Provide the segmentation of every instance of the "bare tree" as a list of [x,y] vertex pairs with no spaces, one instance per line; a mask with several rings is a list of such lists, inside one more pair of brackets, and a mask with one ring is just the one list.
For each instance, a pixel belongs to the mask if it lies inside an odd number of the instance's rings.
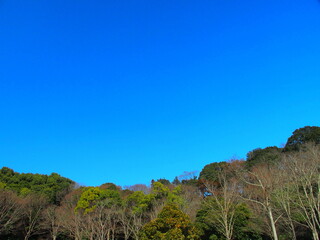
[[164,206],[165,206],[166,202],[164,199],[161,199],[153,202],[152,207],[148,213],[148,216],[149,220],[153,220],[157,218],[158,214],[160,213]]
[[320,205],[320,151],[319,147],[311,144],[307,144],[303,150],[296,154],[291,154],[286,156],[284,160],[285,166],[288,172],[288,177],[292,187],[293,192],[291,200],[295,205],[299,211],[300,214],[303,218],[306,224],[312,232],[313,239],[317,240],[319,239],[320,223],[319,217]]
[[24,219],[23,223],[25,232],[25,236],[24,239],[27,240],[32,236],[35,234],[37,234],[41,233],[43,229],[41,224],[40,224],[43,219],[43,211],[46,207],[48,203],[46,199],[38,195],[29,194],[26,198],[23,199],[23,205]]
[[44,222],[42,223],[46,229],[48,229],[50,233],[52,240],[56,240],[62,228],[62,224],[59,218],[61,214],[59,214],[59,207],[54,205],[50,205],[44,210],[43,214],[44,218]]
[[130,224],[131,224],[131,217],[129,213],[129,209],[125,208],[127,207],[122,207],[119,211],[119,223],[120,223],[122,228],[122,232],[124,236],[124,239],[127,240],[130,238],[131,234]]
[[85,235],[84,226],[85,224],[83,216],[77,212],[75,210],[76,205],[79,198],[79,192],[76,192],[70,193],[62,203],[62,206],[58,209],[59,220],[61,223],[62,228],[72,237],[76,240],[82,240]]
[[181,185],[182,193],[181,192],[181,197],[183,201],[183,203],[181,207],[181,210],[185,213],[194,221],[196,218],[197,213],[200,208],[203,197],[201,192],[198,187],[190,185]]
[[277,178],[274,177],[276,166],[266,165],[261,164],[256,166],[250,171],[242,170],[238,175],[244,184],[242,191],[241,197],[245,200],[256,206],[253,207],[259,208],[265,213],[268,219],[268,223],[271,231],[271,235],[274,240],[278,240],[278,235],[276,225],[281,216],[281,215],[276,216],[275,205],[273,200],[273,196],[275,189],[279,186],[279,182],[277,182]]
[[141,191],[145,194],[149,194],[151,190],[151,188],[144,184],[134,184],[136,185],[129,186],[125,186],[125,189],[127,189],[134,192],[137,191]]
[[139,239],[139,233],[143,226],[143,225],[147,223],[148,219],[145,215],[147,214],[140,211],[134,211],[134,210],[127,207],[123,207],[119,213],[119,220],[122,227],[122,230],[124,235],[124,239],[126,240],[130,238],[137,240]]
[[0,234],[5,232],[9,232],[13,229],[14,225],[20,218],[22,214],[22,206],[18,198],[15,193],[1,189],[0,192]]
[[110,206],[108,200],[104,200],[97,203],[96,208],[85,216],[87,220],[87,227],[91,230],[91,234],[89,234],[89,239],[92,240],[111,240],[115,239],[116,235],[117,228],[119,224],[119,218],[118,207],[114,205]]
[[184,171],[182,174],[177,177],[179,181],[188,180],[196,179],[199,174],[199,171],[193,171],[187,172],[189,171]]
[[296,207],[294,203],[293,204],[294,189],[290,180],[291,177],[289,172],[288,172],[282,161],[281,163],[282,167],[274,171],[273,176],[279,184],[277,188],[275,189],[273,198],[277,204],[280,215],[282,216],[281,221],[283,225],[284,229],[289,228],[288,233],[291,233],[291,240],[297,240],[296,229],[297,224],[302,224],[295,220],[296,211]]
[[139,239],[139,233],[142,228],[146,223],[147,222],[145,217],[140,213],[132,213],[131,220],[131,224],[129,226],[132,233],[134,239],[137,240]]
[[208,221],[210,221],[216,226],[218,231],[228,240],[230,240],[233,238],[234,226],[236,216],[235,216],[238,203],[239,203],[238,198],[239,200],[238,194],[239,184],[235,177],[230,177],[231,170],[230,167],[231,162],[223,168],[217,172],[217,177],[218,181],[214,182],[204,181],[205,186],[210,194],[207,198],[205,202],[206,205],[209,210],[209,216]]

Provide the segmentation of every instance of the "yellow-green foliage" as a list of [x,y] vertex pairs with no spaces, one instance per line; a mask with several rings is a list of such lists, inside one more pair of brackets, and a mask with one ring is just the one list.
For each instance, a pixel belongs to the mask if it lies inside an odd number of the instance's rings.
[[7,184],[2,182],[0,182],[0,189],[5,189]]
[[28,188],[25,188],[25,187],[20,190],[20,195],[24,197],[30,194],[31,193],[33,192]]
[[170,191],[168,187],[163,184],[159,182],[154,182],[152,186],[152,194],[154,194],[156,199],[158,199],[162,198],[167,197]]
[[149,210],[151,210],[150,209],[155,198],[154,194],[145,194],[141,191],[136,191],[129,195],[125,201],[126,206],[132,209],[133,212],[139,214],[143,213]]
[[165,200],[169,202],[169,203],[173,203],[178,205],[181,206],[183,202],[183,201],[180,195],[182,194],[182,191],[181,186],[178,186],[171,190],[165,185],[159,182],[154,182],[152,188],[152,194],[153,194],[155,199],[158,200]]
[[84,210],[84,213],[87,213],[92,211],[95,209],[97,201],[102,200],[105,196],[105,190],[103,190],[97,187],[88,187],[83,191],[78,202],[75,210],[77,211],[80,209]]
[[75,211],[84,210],[84,214],[94,211],[98,203],[103,201],[106,207],[110,207],[113,205],[121,206],[121,200],[120,195],[118,191],[106,189],[102,189],[98,187],[88,187],[84,189],[82,193],[75,209]]
[[142,240],[173,240],[171,239],[180,240],[195,240],[199,239],[198,233],[196,229],[191,222],[189,217],[180,210],[177,205],[173,204],[169,204],[165,206],[156,219],[146,224],[143,228],[140,235]]
[[181,197],[182,191],[181,185],[176,187],[170,192],[169,191],[168,198],[168,202],[171,203],[179,205],[177,206],[182,206],[183,204],[183,198]]

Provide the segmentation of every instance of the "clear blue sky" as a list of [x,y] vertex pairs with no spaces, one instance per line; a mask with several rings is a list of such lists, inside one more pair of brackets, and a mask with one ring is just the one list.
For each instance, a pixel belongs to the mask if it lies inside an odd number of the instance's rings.
[[131,185],[137,183],[149,183],[151,179],[166,178],[170,180],[184,171],[200,170],[208,163],[227,160],[235,156],[244,158],[248,151],[256,148],[283,144],[295,129],[308,125],[319,126],[320,110],[320,2],[316,0],[205,0],[201,1],[179,0],[175,1],[125,0],[79,0],[75,1],[55,0],[0,0],[0,167],[7,166],[17,171],[48,174],[54,171],[84,185],[99,185],[106,182],[113,182],[120,185]]

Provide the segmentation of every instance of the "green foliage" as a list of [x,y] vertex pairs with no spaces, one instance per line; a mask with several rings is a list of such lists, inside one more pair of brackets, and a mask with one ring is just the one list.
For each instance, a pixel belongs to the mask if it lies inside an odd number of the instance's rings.
[[141,232],[140,240],[173,240],[171,239],[183,240],[187,239],[194,240],[199,239],[198,232],[195,227],[191,222],[189,217],[185,214],[174,204],[169,204],[165,206],[156,219],[146,224],[143,228]]
[[40,194],[48,198],[51,203],[57,204],[61,199],[69,190],[74,183],[72,180],[62,177],[58,173],[53,173],[50,175],[35,174],[27,173],[16,173],[11,168],[3,167],[0,171],[0,182],[5,184],[6,189],[13,190],[19,194],[25,196],[30,193]]
[[190,179],[185,179],[181,181],[182,186],[183,185],[196,186],[197,186],[199,182],[198,181],[197,177],[196,176]]
[[200,175],[199,179],[207,180],[211,182],[215,182],[218,181],[218,173],[221,172],[222,169],[226,167],[227,163],[227,162],[222,161],[224,162],[214,162],[210,164],[206,165],[200,173]]
[[169,180],[162,178],[160,179],[159,179],[155,182],[159,182],[163,184],[164,185],[170,185],[171,184]]
[[121,200],[120,195],[118,191],[106,189],[102,189],[98,187],[88,187],[84,189],[82,193],[75,209],[76,211],[83,210],[85,214],[91,212],[96,208],[97,204],[103,200],[108,200],[103,203],[108,207],[115,206],[120,206],[121,204]]
[[3,167],[0,171],[0,175],[4,177],[2,178],[7,178],[5,177],[9,178],[13,177],[15,174],[15,172],[11,169],[7,167]]
[[145,214],[153,210],[155,206],[160,206],[165,203],[173,203],[179,206],[183,206],[183,200],[181,196],[182,192],[181,186],[176,186],[171,190],[166,186],[157,181],[153,183],[152,191],[149,195],[141,191],[136,191],[127,196],[124,201],[124,206],[130,211],[135,214]]
[[[201,208],[198,212],[196,222],[197,227],[201,230],[201,239],[225,239],[221,231],[219,224],[218,225],[220,211],[216,201],[211,197],[207,197],[202,204]],[[235,219],[233,231],[233,239],[240,240],[247,240],[251,239],[252,240],[256,239],[256,240],[260,239],[260,235],[256,233],[254,229],[250,227],[252,225],[250,221],[251,213],[248,207],[244,204],[239,203],[234,206],[235,210],[234,219]]]
[[125,206],[131,208],[134,213],[140,214],[150,210],[155,199],[154,195],[152,194],[145,195],[142,191],[137,191],[130,194],[125,200]]
[[247,155],[246,163],[246,167],[251,168],[254,166],[261,164],[266,164],[271,165],[275,163],[280,161],[281,157],[281,153],[282,149],[275,146],[271,147],[269,147],[262,149],[259,148],[249,152]]
[[152,189],[151,194],[154,196],[155,200],[168,201],[166,202],[178,204],[180,207],[183,201],[180,195],[182,194],[182,191],[181,186],[177,186],[171,190],[170,190],[168,186],[161,184],[163,183],[158,182],[154,182],[152,185]]
[[154,182],[152,185],[152,194],[154,194],[155,198],[158,199],[164,198],[167,197],[170,191],[168,187],[163,184],[159,182]]
[[236,209],[234,229],[234,238],[238,240],[258,240],[262,239],[260,234],[254,225],[254,224],[251,219],[252,214],[248,206],[247,205],[242,203],[243,204],[238,204]]
[[83,209],[84,211],[85,214],[94,210],[98,201],[103,199],[105,196],[104,191],[99,188],[95,187],[87,187],[89,188],[85,188],[85,189],[82,193],[75,209],[77,212],[79,209]]
[[5,189],[7,184],[2,182],[0,182],[0,189]]
[[179,206],[182,206],[184,202],[182,197],[181,196],[182,192],[183,193],[181,185],[178,186],[176,186],[170,193],[169,191],[168,198],[168,202],[171,203],[175,204]]
[[173,185],[177,185],[181,184],[181,183],[177,176],[176,176],[172,182]]
[[312,142],[316,144],[320,144],[320,127],[312,126],[305,126],[307,127],[300,128],[294,131],[291,137],[289,137],[285,146],[284,151],[287,152],[292,151],[296,151],[300,150],[301,146],[306,143],[308,142]]
[[[208,192],[205,182],[210,182],[210,184],[219,185],[220,185],[220,182],[219,175],[221,175],[221,172],[230,166],[230,163],[226,162],[222,161],[224,162],[216,162],[206,165],[200,173],[199,181],[198,182],[198,186],[200,190],[203,194],[205,196],[211,195],[212,194]],[[231,173],[231,171],[227,171],[229,172],[227,178],[229,178],[233,176]]]
[[33,192],[28,188],[25,188],[25,187],[21,189],[20,192],[20,196],[25,197]]

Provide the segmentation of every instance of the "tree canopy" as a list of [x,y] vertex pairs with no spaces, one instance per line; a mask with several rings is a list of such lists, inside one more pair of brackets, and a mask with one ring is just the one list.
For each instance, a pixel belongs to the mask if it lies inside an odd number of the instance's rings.
[[187,240],[185,239],[195,240],[199,239],[198,233],[196,229],[191,222],[190,218],[179,209],[177,205],[173,204],[168,204],[161,211],[156,219],[146,224],[143,228],[141,232],[141,240],[170,240],[174,239],[181,240]]
[[289,137],[285,146],[284,149],[285,152],[294,151],[298,151],[302,145],[308,142],[312,142],[316,144],[320,144],[320,127],[314,126],[306,126],[298,129],[293,132],[292,136]]
[[38,174],[24,173],[18,173],[7,167],[3,167],[0,171],[0,182],[2,186],[6,189],[15,191],[19,195],[25,196],[31,193],[41,194],[48,198],[50,202],[54,203],[58,203],[63,197],[71,188],[74,184],[74,182],[67,178],[63,177],[56,173],[53,173],[49,175]]
[[261,164],[273,164],[279,161],[281,157],[281,155],[282,149],[275,146],[271,147],[267,147],[263,149],[259,148],[251,151],[247,154],[246,165],[247,167],[251,168],[256,165]]

